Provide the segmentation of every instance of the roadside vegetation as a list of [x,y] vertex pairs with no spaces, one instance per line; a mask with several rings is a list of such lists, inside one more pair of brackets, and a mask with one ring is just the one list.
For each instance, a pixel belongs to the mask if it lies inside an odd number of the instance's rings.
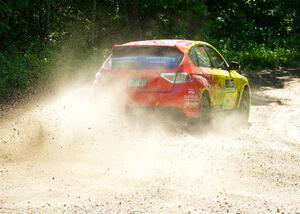
[[300,39],[300,2],[295,0],[231,0],[225,1],[209,0],[159,0],[155,1],[141,0],[90,0],[86,1],[30,0],[0,0],[0,103],[5,103],[47,90],[51,91],[58,84],[66,83],[77,77],[83,72],[87,73],[84,78],[92,77],[104,58],[107,56],[112,45],[134,40],[173,38],[201,40],[207,41],[222,51],[227,59],[240,62],[243,70],[256,70],[264,68],[299,67],[300,63],[299,43]]

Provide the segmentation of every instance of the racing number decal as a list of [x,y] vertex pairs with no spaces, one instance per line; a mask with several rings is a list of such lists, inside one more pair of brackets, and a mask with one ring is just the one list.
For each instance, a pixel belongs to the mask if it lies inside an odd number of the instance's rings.
[[237,95],[237,92],[234,79],[226,79],[225,82],[226,87],[225,88],[225,95],[223,105],[223,109],[231,109],[235,107]]
[[237,90],[236,86],[235,79],[230,76],[229,72],[224,70],[218,69],[211,69],[211,73],[212,73],[214,78],[213,81],[212,91],[213,93],[213,98],[215,106],[218,109],[228,110],[234,108],[236,103],[237,95]]
[[234,81],[233,79],[226,79],[225,81],[226,89],[228,89],[235,90],[235,86]]

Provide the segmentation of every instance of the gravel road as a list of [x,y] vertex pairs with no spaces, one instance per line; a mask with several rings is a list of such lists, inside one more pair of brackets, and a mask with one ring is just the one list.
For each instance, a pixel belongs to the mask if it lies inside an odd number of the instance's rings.
[[90,89],[86,86],[68,89],[53,99],[32,104],[29,108],[2,113],[0,121],[0,213],[159,213],[300,213],[300,86],[299,69],[292,72],[284,70],[277,73],[273,71],[263,71],[253,85],[253,103],[251,107],[249,124],[246,128],[239,125],[232,116],[219,115],[215,118],[211,127],[189,130],[176,125],[177,120],[145,113],[131,121],[125,117],[119,107],[120,98],[111,92],[95,100],[89,93]]

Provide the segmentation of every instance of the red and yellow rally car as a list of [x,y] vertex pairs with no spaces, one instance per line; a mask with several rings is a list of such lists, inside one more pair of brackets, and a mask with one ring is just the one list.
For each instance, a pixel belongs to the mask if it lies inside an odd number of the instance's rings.
[[227,63],[223,56],[211,45],[205,42],[200,41],[178,40],[149,40],[143,41],[130,42],[122,45],[117,45],[113,46],[112,53],[96,74],[95,85],[109,86],[116,82],[121,82],[128,97],[126,106],[142,107],[173,108],[180,110],[189,118],[198,118],[205,121],[210,117],[211,112],[229,110],[236,110],[243,115],[244,119],[248,120],[250,104],[250,87],[247,78],[238,73],[239,65],[235,62]]

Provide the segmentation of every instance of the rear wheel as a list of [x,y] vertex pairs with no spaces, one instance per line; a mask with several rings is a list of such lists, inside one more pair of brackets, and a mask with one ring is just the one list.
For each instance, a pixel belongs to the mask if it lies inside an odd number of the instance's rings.
[[210,101],[209,97],[207,93],[206,93],[202,95],[201,101],[199,109],[199,120],[201,124],[208,124],[211,120],[211,116]]
[[248,88],[245,88],[241,98],[240,105],[238,111],[241,117],[241,121],[245,123],[247,123],[249,118],[250,108],[250,93]]

